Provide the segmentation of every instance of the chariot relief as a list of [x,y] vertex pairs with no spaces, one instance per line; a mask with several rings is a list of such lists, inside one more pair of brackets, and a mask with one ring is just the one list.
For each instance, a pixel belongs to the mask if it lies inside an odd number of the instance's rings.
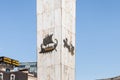
[[43,43],[39,46],[41,47],[41,51],[38,53],[46,53],[54,51],[54,50],[57,51],[56,48],[58,44],[58,40],[56,39],[55,38],[53,42],[52,36],[53,38],[53,34],[49,34],[51,35],[47,34],[43,40]]

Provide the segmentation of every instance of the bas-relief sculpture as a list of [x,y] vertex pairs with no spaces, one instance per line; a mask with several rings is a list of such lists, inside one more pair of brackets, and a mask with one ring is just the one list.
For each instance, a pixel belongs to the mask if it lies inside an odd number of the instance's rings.
[[72,43],[69,43],[68,45],[68,39],[66,38],[63,40],[64,44],[64,46],[63,44],[64,48],[67,48],[69,52],[70,52],[73,57],[74,53],[74,45],[73,47]]
[[43,39],[43,43],[39,46],[41,47],[41,51],[38,53],[42,54],[40,53],[46,53],[54,51],[54,50],[57,51],[56,46],[57,48],[58,42],[57,38],[56,40],[55,38],[54,41],[52,40],[53,34],[49,34],[51,35],[47,34],[45,38]]

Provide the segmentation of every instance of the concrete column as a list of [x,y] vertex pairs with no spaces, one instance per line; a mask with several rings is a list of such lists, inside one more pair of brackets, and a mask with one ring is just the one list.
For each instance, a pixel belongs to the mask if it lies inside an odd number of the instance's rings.
[[76,1],[74,0],[37,0],[37,61],[38,61],[37,65],[38,75],[37,74],[38,80],[75,80],[75,13]]

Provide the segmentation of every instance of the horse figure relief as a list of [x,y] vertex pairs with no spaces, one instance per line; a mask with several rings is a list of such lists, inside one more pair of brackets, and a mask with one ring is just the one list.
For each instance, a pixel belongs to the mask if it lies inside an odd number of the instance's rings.
[[64,44],[64,48],[67,48],[68,50],[71,54],[72,55],[74,55],[74,45],[73,47],[72,43],[69,43],[68,45],[68,39],[66,38],[63,40]]

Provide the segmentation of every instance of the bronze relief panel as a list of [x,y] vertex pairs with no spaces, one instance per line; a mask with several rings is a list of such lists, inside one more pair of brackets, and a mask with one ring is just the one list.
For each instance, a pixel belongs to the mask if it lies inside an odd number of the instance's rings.
[[74,47],[72,43],[67,41],[69,40],[67,38],[63,39],[64,46],[63,44],[64,48],[67,48],[69,52],[70,52],[73,57],[74,53]]
[[54,51],[54,50],[57,51],[56,46],[57,48],[58,42],[58,40],[56,39],[53,40],[53,34],[47,34],[43,39],[43,43],[40,45],[41,49],[42,50],[38,53],[42,54],[40,53],[46,53]]

